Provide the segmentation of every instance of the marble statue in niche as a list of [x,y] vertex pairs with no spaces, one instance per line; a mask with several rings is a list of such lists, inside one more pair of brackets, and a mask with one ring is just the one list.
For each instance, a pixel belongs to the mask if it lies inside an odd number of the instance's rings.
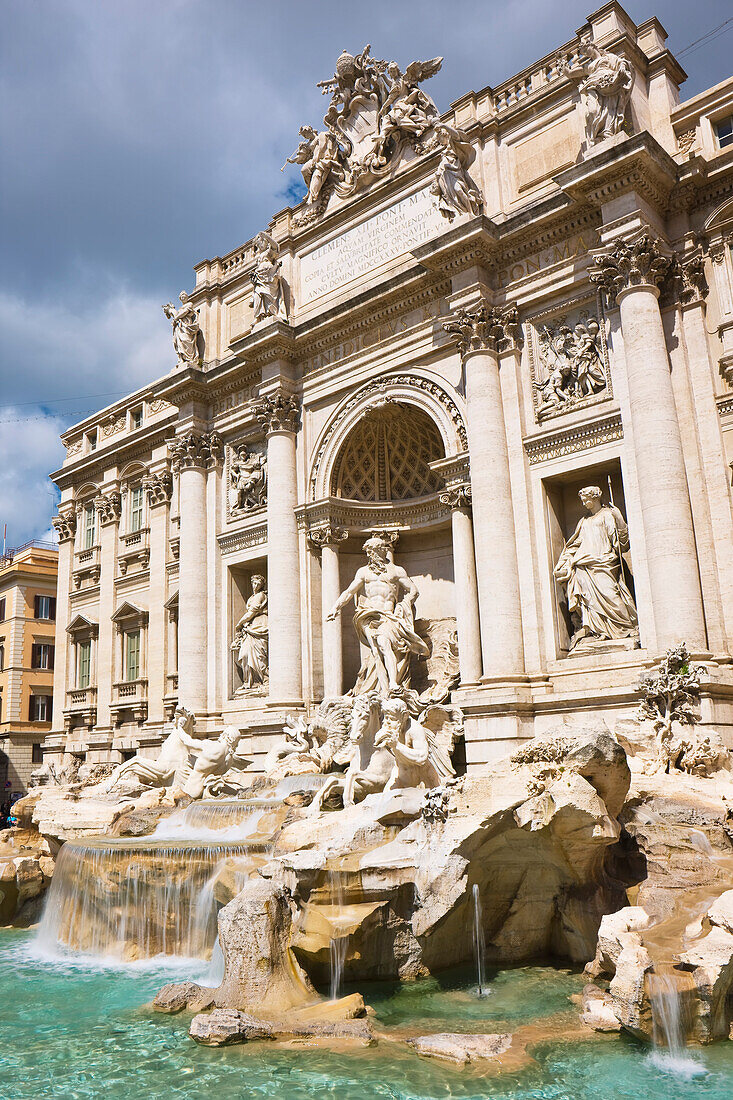
[[405,693],[410,689],[410,658],[413,653],[427,657],[429,648],[414,630],[414,605],[418,595],[417,587],[404,569],[393,562],[391,541],[374,536],[363,544],[368,564],[358,570],[352,584],[341,594],[327,619],[332,622],[352,599],[357,603],[353,622],[359,640],[367,651],[351,694],[358,695],[377,689],[387,695]]
[[252,274],[254,325],[270,316],[287,322],[287,308],[284,284],[281,274],[282,261],[278,259],[279,249],[277,243],[271,235],[265,232],[260,232],[254,237],[255,265]]
[[629,102],[634,80],[634,73],[629,61],[612,52],[599,47],[591,39],[584,39],[581,43],[581,51],[579,65],[565,69],[569,77],[579,81],[579,91],[584,112],[586,144],[589,148],[622,132],[624,124],[626,109]]
[[265,577],[256,573],[251,579],[252,593],[246,602],[245,611],[236,626],[234,639],[231,647],[235,654],[235,660],[241,671],[243,682],[241,690],[252,690],[263,686],[267,678],[268,670],[268,598]]
[[609,387],[606,352],[600,321],[585,308],[562,316],[542,325],[533,324],[530,348],[536,414],[539,420],[568,410],[579,403],[607,393]]
[[554,568],[555,579],[566,588],[568,608],[575,627],[570,643],[570,651],[576,650],[586,639],[613,640],[638,637],[638,619],[633,597],[625,581],[623,555],[629,548],[628,527],[619,510],[611,503],[603,504],[601,488],[591,485],[581,489],[578,494],[587,514],[580,519],[573,534],[566,543]]
[[173,332],[173,344],[177,359],[176,369],[186,366],[199,364],[200,360],[198,345],[201,330],[198,320],[198,311],[184,290],[178,297],[182,304],[178,309],[170,302],[161,306],[167,318],[171,321]]
[[230,467],[231,503],[232,511],[246,511],[264,506],[267,500],[267,462],[266,455],[250,449],[245,444],[232,450]]

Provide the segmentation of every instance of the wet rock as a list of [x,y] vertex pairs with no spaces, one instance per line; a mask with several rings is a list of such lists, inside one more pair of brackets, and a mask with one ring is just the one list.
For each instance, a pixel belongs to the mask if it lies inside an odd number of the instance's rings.
[[209,1013],[203,1013],[194,1017],[189,1028],[189,1035],[199,1044],[210,1046],[223,1046],[255,1040],[269,1039],[274,1036],[270,1027],[246,1013],[231,1009],[216,1009]]
[[514,763],[541,765],[574,771],[589,781],[604,802],[610,815],[615,816],[620,812],[629,789],[631,775],[624,750],[605,725],[597,728],[583,728],[567,727],[535,737],[513,754],[512,759]]
[[481,1034],[473,1035],[457,1033],[442,1033],[412,1038],[406,1041],[420,1054],[464,1065],[473,1062],[497,1057],[510,1048],[512,1040],[511,1034]]
[[284,805],[291,807],[306,807],[310,805],[315,796],[315,792],[303,790],[304,791],[295,791],[288,795],[283,801]]
[[117,836],[141,837],[149,835],[153,832],[160,821],[174,812],[170,807],[150,807],[148,808],[138,808],[122,815],[112,826],[110,830],[111,834]]
[[170,1014],[175,1014],[185,1010],[201,1013],[212,1006],[214,1002],[213,990],[202,987],[196,983],[188,981],[181,983],[172,983],[165,986],[158,992],[152,1004],[153,1010]]
[[582,995],[582,1004],[581,1019],[584,1024],[596,1031],[605,1032],[621,1031],[621,1025],[614,1009],[614,1003],[610,995],[592,983],[584,988]]

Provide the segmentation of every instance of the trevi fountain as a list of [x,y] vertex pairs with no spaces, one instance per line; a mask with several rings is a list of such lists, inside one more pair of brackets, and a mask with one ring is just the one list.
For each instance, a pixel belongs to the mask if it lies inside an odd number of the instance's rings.
[[61,542],[54,729],[12,826],[0,835],[1,1098],[47,1097],[480,1097],[590,1100],[733,1096],[733,630],[730,478],[723,459],[731,404],[733,172],[706,143],[733,83],[717,85],[714,117],[706,94],[679,105],[681,73],[654,18],[637,27],[615,2],[594,13],[575,39],[503,86],[467,95],[442,116],[424,86],[443,59],[400,65],[345,51],[323,90],[330,100],[321,131],[305,124],[290,163],[303,173],[303,199],[231,256],[198,265],[196,291],[167,306],[176,364],[165,378],[67,434],[57,529]]

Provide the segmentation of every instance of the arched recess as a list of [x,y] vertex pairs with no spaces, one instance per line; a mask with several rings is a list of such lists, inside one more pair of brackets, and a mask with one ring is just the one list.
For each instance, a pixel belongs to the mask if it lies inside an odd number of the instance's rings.
[[463,414],[453,397],[436,381],[430,377],[413,374],[398,374],[370,381],[342,402],[325,427],[315,447],[309,486],[311,501],[320,500],[332,495],[335,476],[338,484],[337,465],[345,444],[355,428],[372,414],[389,406],[412,407],[425,417],[439,436],[444,457],[452,457],[468,450]]

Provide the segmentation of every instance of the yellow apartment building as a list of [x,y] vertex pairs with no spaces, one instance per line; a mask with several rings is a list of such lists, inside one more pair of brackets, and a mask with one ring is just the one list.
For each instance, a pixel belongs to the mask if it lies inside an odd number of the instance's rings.
[[41,743],[50,730],[52,718],[58,552],[51,544],[32,542],[0,555],[0,803],[14,800],[26,791],[32,770],[42,762]]

